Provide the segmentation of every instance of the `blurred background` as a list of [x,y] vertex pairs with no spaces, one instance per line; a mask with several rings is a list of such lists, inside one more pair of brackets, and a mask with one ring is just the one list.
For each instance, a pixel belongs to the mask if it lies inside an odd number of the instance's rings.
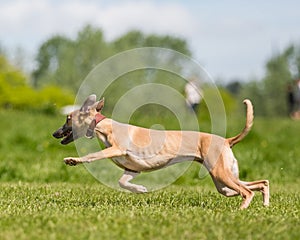
[[286,116],[290,110],[287,101],[288,88],[294,88],[294,82],[299,78],[300,56],[299,44],[300,34],[298,24],[300,19],[299,2],[295,0],[279,1],[258,1],[244,2],[233,0],[224,2],[214,1],[205,2],[195,1],[140,1],[132,0],[122,1],[118,0],[106,1],[36,0],[30,2],[19,0],[1,0],[0,5],[0,102],[1,108],[31,108],[52,111],[53,105],[60,106],[71,103],[83,79],[97,64],[119,52],[137,47],[152,46],[171,48],[195,59],[210,73],[218,85],[236,99],[248,96],[256,106],[256,114],[268,116]]
[[[299,155],[300,109],[300,0],[225,0],[44,0],[0,0],[0,239],[134,239],[194,239],[299,239],[300,181]],[[233,137],[243,129],[245,122],[245,107],[241,100],[248,98],[252,100],[255,114],[254,125],[245,139],[232,149],[240,167],[240,179],[248,181],[268,178],[271,188],[271,206],[266,209],[261,206],[261,195],[257,194],[248,211],[237,211],[241,198],[228,199],[218,194],[208,172],[198,163],[185,162],[154,172],[140,174],[133,182],[144,185],[150,190],[158,189],[172,183],[170,187],[152,194],[138,195],[123,194],[108,187],[119,188],[118,180],[124,172],[108,159],[74,167],[67,166],[62,159],[100,150],[97,139],[79,139],[76,144],[61,145],[59,140],[52,137],[52,133],[64,124],[66,117],[61,114],[62,107],[73,105],[80,86],[90,71],[103,61],[107,63],[120,52],[141,47],[157,47],[175,50],[193,59],[206,69],[215,84],[208,84],[198,74],[194,74],[189,63],[184,65],[170,54],[155,54],[154,58],[177,69],[173,72],[154,68],[134,70],[119,76],[98,97],[105,97],[104,115],[122,122],[128,122],[111,113],[119,107],[121,114],[130,113],[130,123],[140,126],[159,129],[183,129],[180,120],[185,124],[195,117],[201,131],[213,133],[226,137]],[[110,66],[108,73],[96,76],[97,90],[125,65]],[[186,83],[196,77],[201,85],[187,87]],[[148,94],[141,86],[160,86]],[[153,96],[165,100],[165,104],[153,104]],[[135,109],[141,99],[152,103]],[[122,62],[131,63],[145,58],[127,58]],[[187,91],[194,94],[187,105]],[[119,101],[126,95],[128,101]]]
[[[300,15],[300,2],[296,0],[275,1],[244,1],[232,0],[226,1],[166,0],[162,1],[112,0],[31,0],[0,0],[0,110],[2,137],[0,141],[0,179],[6,181],[22,180],[27,181],[43,181],[74,180],[83,176],[80,168],[70,170],[64,166],[60,160],[67,156],[76,154],[74,146],[62,147],[50,134],[63,124],[64,118],[58,113],[61,107],[73,104],[80,85],[90,71],[101,62],[123,51],[143,47],[161,47],[175,50],[194,59],[208,71],[217,85],[226,109],[228,120],[228,135],[232,136],[243,128],[244,107],[241,101],[245,98],[250,98],[255,106],[256,124],[253,132],[248,139],[254,148],[244,149],[237,147],[237,152],[246,157],[242,177],[255,177],[264,175],[265,170],[273,166],[278,180],[282,180],[284,176],[297,178],[299,174],[294,161],[298,140],[295,135],[300,125],[291,125],[290,117],[297,118],[300,100],[298,80],[300,72],[300,33],[299,29]],[[161,71],[150,71],[146,73],[137,71],[120,76],[105,92],[106,102],[105,114],[109,115],[119,97],[134,86],[150,82],[161,83],[171,86],[184,95],[185,81],[180,77]],[[148,105],[134,113],[132,123],[148,127],[158,123],[169,128],[178,128],[178,123],[172,113],[161,107]],[[197,113],[202,129],[210,132],[210,114],[203,100]],[[290,164],[281,163],[276,148],[285,142],[289,140],[282,157]],[[251,171],[254,158],[258,162],[267,161],[257,172]],[[211,89],[203,86],[203,95],[209,97]],[[256,147],[261,147],[264,151],[259,155]],[[283,172],[286,165],[290,166],[289,171]],[[275,151],[270,151],[270,141]],[[266,140],[266,134],[274,134]],[[194,178],[199,175],[195,170]]]

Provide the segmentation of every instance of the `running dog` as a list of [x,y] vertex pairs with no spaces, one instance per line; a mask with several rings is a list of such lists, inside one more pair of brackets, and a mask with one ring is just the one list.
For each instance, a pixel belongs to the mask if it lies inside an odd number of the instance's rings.
[[247,135],[251,128],[253,123],[253,107],[251,101],[247,99],[243,101],[247,106],[246,123],[242,132],[235,136],[227,139],[213,134],[193,131],[176,131],[156,130],[120,123],[104,116],[100,113],[104,106],[104,99],[96,102],[96,95],[90,95],[79,110],[74,111],[68,115],[65,124],[52,134],[56,138],[63,138],[60,144],[67,144],[81,137],[85,136],[91,138],[95,135],[107,146],[104,150],[81,157],[68,157],[64,159],[65,163],[72,166],[82,163],[88,163],[102,159],[111,158],[113,162],[124,170],[124,174],[119,180],[120,187],[136,193],[144,193],[148,191],[144,186],[131,183],[130,181],[142,172],[157,170],[184,161],[195,161],[204,165],[210,174],[216,187],[218,192],[228,197],[240,195],[243,200],[240,208],[244,209],[248,207],[254,196],[254,191],[261,191],[263,198],[263,205],[269,206],[269,180],[263,180],[248,182],[239,180],[239,175],[238,164],[232,152],[232,147],[239,142]]

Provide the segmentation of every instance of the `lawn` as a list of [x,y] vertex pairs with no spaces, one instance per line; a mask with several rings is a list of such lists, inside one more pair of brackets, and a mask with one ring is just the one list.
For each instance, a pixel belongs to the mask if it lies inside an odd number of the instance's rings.
[[[138,195],[114,190],[100,183],[82,166],[70,167],[63,164],[62,159],[67,156],[77,156],[75,145],[63,146],[50,134],[63,123],[64,118],[58,115],[45,115],[37,113],[10,111],[0,111],[1,122],[0,157],[0,239],[299,239],[300,235],[299,225],[300,195],[299,141],[300,123],[285,119],[256,119],[253,130],[245,140],[234,148],[235,155],[239,161],[241,178],[247,180],[267,178],[271,182],[271,205],[267,208],[263,207],[261,195],[257,193],[250,207],[242,211],[238,209],[242,198],[227,198],[217,193],[209,177],[199,177],[200,166],[194,164],[173,184],[164,189],[146,194]],[[237,116],[228,119],[228,136],[234,135],[243,127],[244,119]],[[209,131],[209,124],[204,123],[204,129]]]
[[92,184],[53,183],[49,184],[7,183],[1,184],[0,203],[1,218],[0,223],[1,230],[0,239],[299,239],[299,214],[300,204],[299,193],[282,190],[273,190],[271,206],[267,208],[261,207],[261,197],[256,197],[250,208],[243,211],[238,210],[240,202],[239,198],[228,199],[204,186],[195,187],[187,186],[173,186],[163,190],[148,194],[138,195],[115,191],[96,183]]

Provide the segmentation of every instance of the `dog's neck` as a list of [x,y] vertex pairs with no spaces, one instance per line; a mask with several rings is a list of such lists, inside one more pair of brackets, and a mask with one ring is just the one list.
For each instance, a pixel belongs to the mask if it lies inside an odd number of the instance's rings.
[[105,116],[98,112],[98,114],[97,112],[93,119],[89,125],[86,135],[87,138],[92,138],[94,133],[94,128],[95,130],[96,125],[104,119],[106,118]]

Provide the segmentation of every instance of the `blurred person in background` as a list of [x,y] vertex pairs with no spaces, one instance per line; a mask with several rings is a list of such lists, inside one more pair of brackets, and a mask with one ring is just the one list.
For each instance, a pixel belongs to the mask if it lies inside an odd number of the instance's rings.
[[185,86],[185,94],[187,106],[193,111],[196,113],[197,113],[199,106],[200,103],[202,99],[202,92],[199,86],[199,82],[195,77],[191,77]]

